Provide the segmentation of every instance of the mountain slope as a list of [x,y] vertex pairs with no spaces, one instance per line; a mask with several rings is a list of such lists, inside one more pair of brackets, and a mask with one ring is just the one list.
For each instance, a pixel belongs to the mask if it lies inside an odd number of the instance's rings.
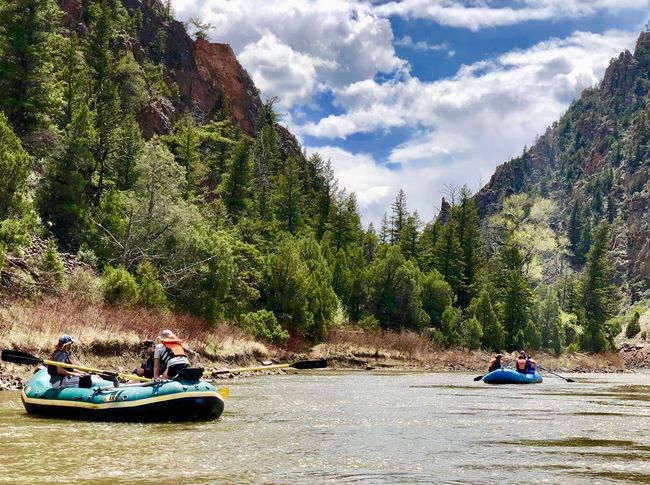
[[635,301],[650,284],[650,121],[650,32],[643,32],[639,37],[633,54],[627,50],[612,60],[600,84],[583,92],[581,98],[573,103],[559,121],[555,123],[522,155],[498,167],[489,182],[475,197],[480,214],[485,217],[499,210],[505,197],[517,193],[544,196],[556,201],[561,209],[561,222],[553,229],[569,238],[569,261],[579,268],[588,246],[581,245],[581,239],[589,238],[588,229],[603,220],[609,220],[613,227],[610,252],[614,257],[616,280]]

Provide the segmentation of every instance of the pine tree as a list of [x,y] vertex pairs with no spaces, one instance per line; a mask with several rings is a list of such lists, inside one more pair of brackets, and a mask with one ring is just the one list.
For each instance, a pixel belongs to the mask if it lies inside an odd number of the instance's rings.
[[554,289],[550,288],[546,291],[545,297],[539,302],[537,313],[537,320],[541,332],[540,336],[542,348],[553,350],[556,355],[560,354],[564,346],[564,328],[561,321],[559,300]]
[[388,220],[387,213],[384,213],[381,223],[379,235],[379,241],[383,244],[388,244],[390,237],[390,229]]
[[580,282],[580,298],[581,306],[579,314],[579,320],[584,329],[580,342],[580,347],[586,350],[599,352],[608,349],[613,343],[613,338],[607,326],[607,321],[615,314],[615,289],[611,282],[611,268],[607,253],[609,238],[609,225],[603,222],[594,231],[592,244],[586,258],[586,263]]
[[399,243],[402,252],[407,259],[413,259],[417,261],[419,253],[419,229],[422,224],[417,211],[415,211],[412,216],[408,216],[400,234]]
[[144,142],[136,119],[132,116],[128,116],[118,128],[116,135],[116,150],[113,169],[114,171],[113,178],[119,190],[127,190],[133,187],[137,175],[135,171],[135,166],[138,158],[142,152]]
[[27,183],[31,167],[32,159],[23,148],[21,143],[11,128],[7,119],[4,114],[0,111],[0,175],[0,227],[0,252],[6,249],[12,250],[27,243],[30,226],[31,205],[28,198],[29,194]]
[[405,259],[398,246],[391,246],[386,249],[384,256],[375,259],[369,268],[368,283],[369,292],[368,303],[368,309],[379,321],[383,328],[394,330],[404,328],[416,330],[421,329],[431,321],[422,307],[420,281],[421,275],[414,263]]
[[579,261],[583,261],[592,244],[592,229],[591,222],[588,218],[584,223],[580,234],[580,238],[577,249],[577,254]]
[[336,253],[354,244],[358,244],[361,240],[362,234],[361,224],[358,212],[355,194],[346,195],[345,192],[340,192],[337,196],[330,209],[330,219],[327,226],[327,232],[324,239],[331,248]]
[[581,212],[580,207],[577,200],[574,201],[568,226],[568,235],[570,243],[571,250],[577,254],[578,247],[582,230]]
[[392,211],[390,240],[391,244],[398,244],[400,239],[401,232],[409,215],[407,209],[405,192],[401,188],[391,206]]
[[616,205],[616,201],[613,195],[609,194],[607,198],[607,221],[609,224],[613,223],[614,219],[615,219],[617,210]]
[[0,2],[0,110],[5,112],[16,133],[21,136],[29,131],[49,127],[54,119],[59,117],[62,104],[60,85],[57,81],[58,63],[57,57],[63,45],[63,39],[61,35],[61,23],[62,13],[55,0],[13,0]]
[[437,220],[435,222],[427,224],[423,230],[419,240],[420,248],[418,262],[423,271],[431,271],[435,266],[435,248],[442,226],[441,221]]
[[246,210],[247,202],[250,197],[250,192],[252,180],[253,165],[251,156],[252,142],[248,137],[242,137],[235,147],[232,156],[229,160],[226,177],[223,183],[223,201],[228,211],[234,222],[236,222],[240,214]]
[[441,317],[444,310],[452,304],[453,293],[451,287],[436,270],[426,274],[422,277],[421,288],[422,286],[421,295],[422,304],[424,311],[430,316],[430,325],[439,328],[441,324]]
[[275,210],[276,216],[281,228],[295,235],[302,221],[303,202],[302,189],[302,183],[299,176],[297,163],[294,157],[290,157],[287,162],[285,171],[279,175],[276,190],[274,197],[275,201]]
[[206,171],[201,162],[199,151],[199,147],[201,140],[200,131],[191,115],[186,115],[177,121],[170,135],[165,138],[168,142],[177,162],[186,169],[186,178],[189,191],[198,186],[204,176]]
[[492,305],[490,295],[488,291],[482,291],[479,297],[473,301],[470,312],[480,324],[483,330],[482,337],[482,347],[488,349],[495,351],[501,351],[505,346],[505,333],[503,327],[499,321],[496,313]]
[[87,171],[85,175],[87,190],[95,205],[99,205],[104,189],[105,179],[110,159],[115,149],[115,134],[121,118],[119,92],[115,79],[116,58],[110,48],[110,44],[116,35],[117,15],[114,3],[110,2],[91,3],[89,7],[90,19],[86,50],[86,60],[90,69],[91,87],[91,108],[96,113],[95,120],[95,130],[97,134],[97,142],[93,150],[96,165],[96,169]]
[[465,185],[460,192],[460,199],[459,203],[453,210],[454,218],[458,221],[457,232],[463,255],[463,273],[462,282],[458,289],[458,303],[461,308],[466,308],[477,292],[476,277],[477,273],[481,266],[483,261],[482,252],[482,245],[480,232],[478,215],[474,202],[471,198],[471,192]]
[[442,275],[449,284],[457,296],[463,281],[464,262],[463,259],[463,250],[459,242],[456,221],[452,218],[442,227],[441,232],[437,239],[434,249],[434,266]]
[[503,320],[507,335],[506,346],[507,350],[514,350],[525,346],[526,342],[516,341],[521,339],[516,337],[519,332],[524,332],[531,318],[531,314],[532,296],[527,282],[519,270],[515,270],[510,271],[507,277],[504,299],[504,313]]

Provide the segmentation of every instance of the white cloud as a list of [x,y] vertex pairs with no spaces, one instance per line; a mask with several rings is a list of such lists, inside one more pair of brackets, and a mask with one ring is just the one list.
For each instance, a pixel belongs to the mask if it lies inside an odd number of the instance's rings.
[[373,77],[379,72],[388,73],[405,68],[406,63],[395,55],[391,25],[388,19],[376,15],[371,7],[363,2],[336,0],[243,0],[231,1],[173,0],[177,18],[183,19],[198,18],[214,27],[207,32],[211,40],[230,44],[244,66],[252,75],[267,97],[278,96],[285,107],[307,102],[319,89],[336,88]]
[[416,50],[429,51],[449,51],[449,47],[446,43],[432,44],[425,41],[414,41],[410,36],[406,35],[399,39],[395,40],[394,45],[402,47],[411,48]]
[[529,21],[556,20],[564,18],[576,18],[589,16],[601,11],[608,13],[615,13],[625,10],[644,10],[650,6],[650,1],[646,0],[521,0],[512,2],[514,6],[502,7],[491,7],[488,2],[466,2],[458,0],[402,0],[387,2],[377,6],[375,12],[379,15],[387,16],[395,15],[410,19],[425,19],[432,20],[442,25],[449,26],[467,28],[475,31],[484,28],[507,26]]
[[[338,178],[360,194],[378,194],[376,187],[390,187],[382,199],[360,205],[367,220],[377,222],[398,190],[404,188],[411,206],[427,219],[434,217],[433,206],[438,204],[446,184],[468,184],[473,190],[477,189],[479,180],[487,181],[497,165],[521,153],[524,146],[534,144],[534,138],[561,115],[570,101],[601,78],[610,59],[626,46],[633,46],[635,34],[617,31],[610,31],[603,34],[577,32],[568,38],[545,41],[525,50],[510,51],[498,57],[462,67],[454,78],[428,83],[412,78],[382,84],[372,81],[356,83],[337,92],[337,101],[345,113],[339,116],[330,116],[316,123],[295,127],[312,136],[344,138],[356,133],[412,126],[416,130],[409,140],[394,148],[384,162],[398,165],[399,169],[391,170],[381,167],[374,172],[370,171],[366,155],[359,160],[352,154],[329,152]],[[349,169],[350,159],[359,161],[359,171]],[[335,156],[344,156],[346,160],[340,168]],[[372,173],[373,177],[364,177],[364,173]]]

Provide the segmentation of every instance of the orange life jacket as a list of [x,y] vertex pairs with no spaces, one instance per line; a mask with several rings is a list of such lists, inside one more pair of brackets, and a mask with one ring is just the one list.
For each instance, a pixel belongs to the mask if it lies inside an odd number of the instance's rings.
[[520,372],[525,372],[526,370],[526,359],[522,358],[518,358],[516,361],[516,370]]
[[174,357],[187,356],[183,347],[183,341],[179,339],[162,339],[161,342],[166,348],[166,351],[161,360],[166,364],[172,358]]
[[536,362],[533,358],[529,358],[528,360],[529,364],[529,371],[530,371],[534,372],[536,369]]

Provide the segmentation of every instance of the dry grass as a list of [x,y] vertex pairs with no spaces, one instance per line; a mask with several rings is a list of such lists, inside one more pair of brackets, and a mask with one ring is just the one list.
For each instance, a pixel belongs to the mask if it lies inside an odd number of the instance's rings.
[[[32,352],[42,357],[48,356],[59,335],[66,333],[75,336],[77,360],[85,365],[125,371],[139,363],[139,342],[146,338],[153,338],[163,329],[171,329],[201,356],[191,358],[194,364],[208,368],[227,366],[246,366],[263,359],[273,359],[279,363],[306,358],[328,358],[332,367],[356,368],[377,367],[403,369],[484,371],[491,356],[489,352],[437,348],[423,335],[411,331],[393,332],[386,331],[366,332],[351,328],[331,329],[322,343],[312,348],[307,341],[295,338],[283,349],[265,346],[237,327],[223,323],[210,328],[203,321],[187,315],[146,311],[79,302],[67,297],[49,297],[35,304],[17,303],[0,309],[0,347]],[[618,353],[600,354],[573,353],[558,357],[541,353],[536,355],[537,362],[552,371],[614,371],[624,369],[626,364]],[[9,373],[26,373],[30,368],[11,366]],[[515,354],[505,356],[504,364],[512,364]]]
[[187,315],[155,312],[139,309],[129,309],[99,304],[79,303],[71,298],[61,297],[50,297],[34,304],[19,303],[0,309],[0,346],[36,353],[41,356],[50,353],[60,334],[69,334],[74,337],[78,357],[118,357],[126,354],[131,361],[138,358],[139,343],[146,338],[154,338],[163,329],[169,329],[185,340],[188,346],[201,355],[200,360],[214,362],[227,360],[246,361],[268,356],[269,350],[263,345],[253,340],[251,336],[238,328],[227,324],[220,324],[208,329],[204,321]]
[[325,343],[333,347],[345,348],[356,357],[385,357],[383,358],[423,361],[429,356],[433,349],[430,342],[424,335],[411,331],[405,330],[398,332],[394,332],[382,330],[372,332],[350,329],[333,329],[328,332]]

